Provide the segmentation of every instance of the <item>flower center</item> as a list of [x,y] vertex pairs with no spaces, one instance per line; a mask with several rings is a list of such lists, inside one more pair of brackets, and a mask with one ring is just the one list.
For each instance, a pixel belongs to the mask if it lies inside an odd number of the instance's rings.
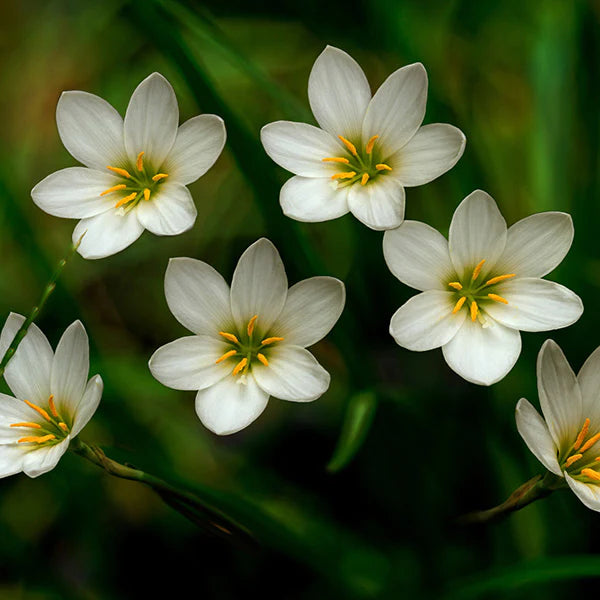
[[590,426],[590,419],[586,418],[584,423],[574,443],[565,454],[567,456],[561,463],[561,468],[569,473],[570,475],[587,483],[594,482],[600,482],[600,473],[596,469],[600,464],[600,456],[585,456],[587,451],[591,449],[600,439],[600,433],[597,433],[584,441],[588,435]]
[[338,137],[346,147],[349,152],[350,157],[327,157],[322,159],[323,162],[332,162],[340,164],[342,170],[330,177],[337,186],[352,184],[360,180],[361,185],[366,185],[370,179],[372,179],[379,175],[392,170],[390,166],[381,161],[378,161],[378,151],[374,153],[375,143],[379,136],[377,135],[372,136],[365,146],[364,150],[359,152],[354,144],[350,140],[340,135]]
[[124,179],[125,183],[121,183],[111,187],[101,193],[100,196],[121,192],[126,194],[116,202],[115,207],[121,214],[125,214],[140,202],[142,198],[146,201],[149,201],[152,193],[156,192],[158,187],[169,175],[165,173],[152,173],[150,169],[144,163],[144,156],[145,152],[141,151],[138,155],[136,161],[135,169],[131,168],[132,174],[126,169],[119,167],[107,166],[107,169]]
[[43,423],[33,422],[22,422],[11,424],[10,427],[27,428],[36,431],[30,431],[31,435],[24,436],[16,441],[19,443],[28,443],[41,445],[49,442],[56,443],[62,441],[70,432],[70,428],[65,422],[57,410],[54,401],[54,396],[50,395],[48,402],[48,411],[27,400],[23,400],[27,405],[38,413],[43,419]]

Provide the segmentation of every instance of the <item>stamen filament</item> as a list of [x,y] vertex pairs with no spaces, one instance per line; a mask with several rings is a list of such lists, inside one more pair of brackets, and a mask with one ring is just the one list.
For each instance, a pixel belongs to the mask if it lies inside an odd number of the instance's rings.
[[120,207],[134,199],[138,195],[136,194],[138,193],[134,192],[123,198],[116,203],[115,208],[120,208]]
[[579,454],[575,454],[567,458],[565,465],[565,468],[569,468],[572,464],[582,458],[583,455],[580,452]]
[[47,411],[34,404],[28,400],[24,400],[25,403],[37,412],[46,420],[50,422],[52,422],[52,420],[48,414]]
[[122,168],[107,166],[106,168],[117,174],[127,178],[131,178],[131,176],[128,171]]
[[268,360],[267,359],[262,353],[258,353],[257,356],[258,360],[265,366],[268,366],[269,364]]
[[338,135],[338,137],[355,157],[359,157],[355,146],[347,139],[340,135]]
[[361,185],[363,185],[363,186],[368,182],[369,178],[370,177],[368,173],[364,173],[362,176],[361,181]]
[[475,321],[477,318],[478,310],[478,306],[476,302],[477,301],[472,301],[470,308],[470,312],[472,321]]
[[457,302],[452,312],[452,314],[456,314],[462,307],[464,304],[466,300],[466,296],[462,296]]
[[590,419],[586,418],[583,426],[577,437],[573,447],[574,450],[578,450],[586,436],[588,432],[590,424]]
[[239,341],[237,337],[233,334],[221,331],[220,330],[219,334],[229,341],[236,344],[239,344]]
[[160,181],[160,180],[168,177],[170,175],[163,173],[158,173],[152,177],[152,180],[155,182]]
[[218,364],[222,362],[228,358],[237,354],[237,350],[230,350],[224,354],[215,361],[215,364]]
[[146,152],[142,151],[138,154],[136,161],[136,167],[139,172],[143,171],[143,157],[145,153]]
[[246,365],[248,361],[246,357],[244,357],[235,367],[232,372],[234,376],[238,374]]
[[449,282],[448,285],[453,288],[460,291],[463,287],[461,283],[459,282]]
[[379,163],[375,165],[375,168],[378,170],[386,170],[391,171],[392,169],[390,166],[384,163]]
[[516,274],[512,273],[513,274],[507,274],[495,277],[489,280],[485,283],[486,286],[495,284],[510,278],[514,277]]
[[68,432],[68,426],[63,422],[59,422],[58,425],[63,431]]
[[596,481],[600,481],[600,473],[589,468],[586,468],[582,469],[581,474],[587,477]]
[[51,412],[54,417],[58,417],[59,416],[55,406],[54,400],[54,396],[55,395],[51,394],[48,400],[49,407]]
[[258,317],[258,315],[254,315],[249,321],[247,326],[247,330],[248,336],[251,336],[254,330],[255,324]]
[[261,345],[268,345],[277,342],[283,341],[285,339],[282,337],[269,337],[267,338],[262,340]]
[[349,164],[350,161],[346,158],[342,157],[329,157],[321,159],[324,162],[334,162],[338,163]]
[[357,175],[355,171],[351,171],[349,172],[343,172],[337,173],[332,176],[331,177],[332,180],[343,179],[352,178]]
[[483,258],[476,266],[473,272],[472,276],[472,280],[475,281],[479,275],[483,266],[483,264],[487,261]]
[[145,201],[149,201],[150,199],[150,193],[151,195],[150,189],[146,188],[143,191]]
[[379,136],[380,135],[373,135],[369,140],[366,145],[365,149],[367,154],[371,154],[376,140]]
[[44,436],[27,436],[19,439],[16,443],[36,443],[40,444],[57,438],[54,434],[49,434]]
[[595,435],[586,442],[581,448],[580,452],[583,453],[593,446],[600,438],[600,433],[598,433]]
[[497,302],[508,304],[508,301],[504,298],[496,294],[490,293],[489,292],[488,297],[491,299]]
[[10,425],[10,427],[28,427],[37,429],[41,429],[42,427],[40,424],[32,422],[23,422],[19,423],[15,423]]
[[125,189],[127,186],[126,184],[118,184],[100,193],[100,196],[104,196],[110,193],[121,190]]

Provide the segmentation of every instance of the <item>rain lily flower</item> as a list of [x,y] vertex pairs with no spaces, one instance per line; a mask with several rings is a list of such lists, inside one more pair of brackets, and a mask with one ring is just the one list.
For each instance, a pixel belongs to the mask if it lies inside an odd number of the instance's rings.
[[464,199],[455,212],[450,227],[448,242],[438,231],[421,222],[405,221],[397,230],[385,232],[383,245],[385,260],[392,273],[403,283],[421,291],[402,306],[391,318],[390,332],[398,344],[410,350],[423,351],[441,347],[446,361],[453,370],[468,381],[483,385],[490,385],[502,379],[513,367],[521,351],[520,331],[546,331],[565,327],[577,321],[583,312],[582,302],[576,294],[557,283],[541,279],[561,262],[571,246],[574,233],[570,215],[558,212],[539,213],[523,219],[507,229],[506,223],[493,199],[483,191],[477,190]]
[[600,347],[593,352],[576,376],[558,345],[553,340],[547,340],[538,355],[537,368],[538,390],[543,419],[527,399],[522,398],[516,406],[516,419],[518,431],[536,458],[551,472],[565,479],[570,488],[587,507],[600,512]]
[[[77,321],[67,327],[54,353],[45,335],[35,324],[30,325],[27,333],[5,370],[5,379],[15,397],[0,393],[0,478],[23,472],[30,477],[36,477],[53,469],[67,449],[71,439],[75,438],[95,413],[101,399],[103,384],[101,377],[97,374],[88,381],[89,365],[88,337],[81,322]],[[11,313],[0,335],[0,355],[4,355],[17,332],[25,320],[21,315]]]
[[336,218],[350,212],[365,225],[376,230],[392,229],[400,225],[404,217],[405,188],[428,183],[452,168],[463,154],[466,139],[459,129],[447,124],[432,124],[420,127],[425,114],[427,93],[427,74],[422,64],[417,63],[405,66],[392,73],[372,97],[366,76],[354,59],[338,48],[327,46],[315,62],[309,78],[308,93],[311,109],[320,128],[304,123],[280,121],[266,125],[260,134],[266,153],[278,164],[296,175],[287,181],[281,190],[280,201],[284,213],[294,219],[307,222],[319,222]]
[[100,97],[81,91],[69,91],[62,94],[57,107],[57,124],[61,140],[71,155],[86,166],[66,168],[50,175],[32,189],[32,198],[41,209],[54,216],[81,219],[73,233],[74,244],[86,233],[77,249],[83,257],[91,259],[102,258],[121,251],[135,241],[145,229],[157,235],[177,235],[190,229],[195,221],[197,212],[187,185],[195,181],[212,166],[222,151],[226,136],[224,124],[220,117],[213,115],[201,115],[190,119],[178,128],[179,110],[174,91],[168,81],[160,74],[154,73],[139,84],[131,97],[124,120],[112,106]]
[[231,289],[219,273],[206,263],[190,258],[171,258],[165,277],[165,294],[170,309],[179,322],[196,335],[178,339],[158,349],[150,359],[149,366],[154,377],[166,386],[181,390],[197,390],[196,413],[207,428],[219,435],[232,434],[246,427],[263,412],[271,395],[280,399],[298,402],[314,401],[329,388],[330,376],[306,348],[323,338],[338,320],[345,302],[345,289],[342,281],[329,277],[315,277],[301,281],[290,288],[281,258],[271,242],[263,238],[251,245],[242,255],[233,274]]

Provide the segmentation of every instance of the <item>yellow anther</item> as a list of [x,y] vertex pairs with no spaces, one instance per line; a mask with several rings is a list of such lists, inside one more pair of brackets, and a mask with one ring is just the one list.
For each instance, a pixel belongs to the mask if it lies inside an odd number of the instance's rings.
[[581,470],[581,474],[591,479],[596,481],[600,481],[600,473],[589,468],[585,468]]
[[138,154],[136,161],[136,167],[139,172],[143,171],[143,157],[145,153],[146,152],[142,151]]
[[459,298],[452,312],[454,314],[455,314],[461,309],[464,304],[466,300],[466,297],[464,296],[460,298]]
[[575,454],[567,458],[565,465],[565,468],[569,468],[572,464],[579,460],[583,456],[580,452],[579,454]]
[[48,414],[47,411],[34,404],[28,400],[24,400],[25,403],[37,412],[46,420],[50,422],[52,422],[52,420]]
[[457,290],[461,290],[463,287],[460,282],[449,282],[448,285],[453,288]]
[[38,429],[41,429],[42,427],[40,424],[32,422],[23,422],[19,423],[15,423],[10,425],[10,427],[26,427]]
[[126,184],[118,184],[100,193],[100,196],[104,196],[110,193],[121,190],[125,189],[127,186]]
[[247,330],[248,336],[251,336],[254,330],[256,321],[258,317],[258,315],[254,315],[249,321],[247,326]]
[[168,177],[170,175],[163,173],[158,173],[152,177],[152,180],[155,182],[160,181],[160,180]]
[[131,178],[131,176],[128,171],[122,168],[107,166],[106,168],[115,173],[122,176],[127,178]]
[[371,154],[374,146],[374,144],[379,135],[373,135],[369,140],[366,145],[366,152],[367,154]]
[[390,166],[384,163],[379,163],[375,165],[375,168],[378,170],[386,170],[391,171],[392,169]]
[[370,177],[368,173],[364,173],[361,178],[361,185],[363,185],[363,186],[368,182],[369,178]]
[[491,299],[497,302],[508,304],[508,301],[504,298],[496,294],[490,293],[489,292],[488,297]]
[[500,282],[511,278],[515,276],[517,274],[511,273],[513,274],[507,274],[495,277],[489,280],[485,283],[486,287],[488,285],[493,285]]
[[247,358],[243,358],[235,367],[232,372],[234,376],[238,374],[247,364]]
[[239,341],[237,337],[233,334],[221,331],[220,330],[219,335],[220,335],[229,341],[236,344],[239,344]]
[[590,424],[590,419],[586,418],[581,430],[579,433],[573,446],[573,450],[578,450],[586,436],[588,432]]
[[68,426],[63,422],[59,422],[58,425],[63,431],[68,432]]
[[258,360],[265,366],[268,366],[269,364],[267,359],[262,353],[258,353],[257,356]]
[[348,172],[343,172],[337,173],[331,176],[331,179],[335,180],[339,179],[343,179],[352,178],[356,176],[356,172],[352,171]]
[[230,357],[235,355],[238,352],[235,350],[230,350],[224,354],[215,361],[215,364],[218,364]]
[[16,443],[36,443],[40,444],[57,438],[54,434],[49,434],[44,436],[29,436],[21,438]]
[[350,161],[346,158],[342,157],[329,157],[321,159],[324,162],[334,162],[338,163],[349,164]]
[[282,337],[269,337],[261,341],[261,345],[268,345],[276,342],[280,342],[284,340],[284,338]]
[[143,193],[145,201],[149,201],[151,192],[150,193],[150,189],[146,188],[143,191]]
[[357,157],[358,155],[356,148],[349,140],[340,135],[338,135],[338,137],[344,144],[353,155]]
[[472,301],[470,308],[470,313],[472,321],[476,321],[478,312],[478,307],[476,301]]
[[593,446],[600,438],[600,432],[589,439],[581,448],[580,452],[583,453]]
[[599,456],[594,459],[596,461],[600,461],[600,456]]
[[118,208],[136,198],[137,194],[135,191],[127,196],[118,201],[115,205],[115,208]]
[[487,261],[483,258],[476,266],[473,272],[472,276],[472,280],[475,281],[479,275],[483,266],[483,264]]
[[54,402],[54,396],[52,393],[49,397],[48,401],[49,407],[51,412],[54,417],[58,417],[59,416]]

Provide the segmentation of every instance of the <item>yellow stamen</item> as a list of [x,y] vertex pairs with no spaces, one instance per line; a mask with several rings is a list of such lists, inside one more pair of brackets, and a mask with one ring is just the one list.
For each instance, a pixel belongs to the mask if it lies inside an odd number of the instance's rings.
[[156,182],[160,180],[168,177],[168,174],[162,173],[158,173],[152,177],[152,180]]
[[458,282],[449,282],[448,285],[453,288],[457,290],[460,290],[464,287]]
[[115,208],[118,208],[129,202],[134,199],[138,195],[136,194],[138,193],[134,192],[123,198],[116,203]]
[[348,172],[343,172],[337,173],[330,177],[334,180],[339,179],[353,178],[352,177],[356,176],[356,172],[352,171]]
[[149,201],[151,192],[150,193],[150,189],[146,188],[143,191],[143,193],[145,201]]
[[476,301],[471,302],[470,312],[472,321],[476,321],[478,312],[478,307]]
[[236,344],[239,344],[239,341],[237,337],[233,334],[221,331],[220,330],[219,334],[229,341]]
[[386,170],[391,171],[392,169],[390,166],[384,163],[379,163],[375,165],[375,166],[377,170]]
[[366,145],[366,152],[367,154],[371,154],[376,140],[379,136],[380,135],[375,135],[370,138],[370,139]]
[[574,450],[578,450],[586,436],[588,432],[590,424],[590,419],[586,418],[583,426],[577,437],[573,447]]
[[583,456],[580,452],[579,454],[575,454],[569,457],[568,458],[565,464],[565,468],[569,468],[572,464],[579,460]]
[[283,341],[285,339],[282,337],[269,337],[267,338],[262,340],[261,345],[268,345],[277,342]]
[[251,336],[254,330],[255,324],[258,317],[258,315],[254,315],[249,321],[247,326],[247,330],[248,336]]
[[466,300],[466,297],[462,296],[464,297],[459,298],[452,312],[454,314],[455,314],[461,309],[464,304]]
[[121,190],[125,189],[127,186],[126,184],[118,184],[100,193],[100,196],[104,196],[110,193]]
[[596,481],[600,481],[600,473],[597,472],[592,469],[588,468],[584,468],[583,470],[582,468],[581,474],[587,477]]
[[215,361],[215,364],[218,364],[230,357],[235,355],[238,352],[235,350],[230,350],[224,354],[219,358]]
[[334,162],[338,163],[349,164],[350,161],[346,158],[342,157],[329,157],[321,159],[324,162]]
[[353,155],[357,157],[358,155],[356,148],[349,140],[340,135],[338,135],[338,137],[344,144]]
[[517,274],[511,273],[513,274],[507,274],[495,277],[489,280],[485,283],[486,287],[488,285],[493,285],[500,282],[513,277]]
[[32,422],[23,422],[19,423],[15,423],[10,425],[10,427],[28,427],[37,429],[41,429],[42,427],[40,424]]
[[106,168],[117,174],[127,178],[131,178],[131,176],[128,171],[122,168],[107,166]]
[[483,258],[476,266],[473,272],[472,276],[472,280],[475,281],[479,275],[483,266],[483,264],[487,261]]
[[247,362],[247,358],[243,358],[235,367],[232,372],[234,376],[238,374],[246,365],[248,361]]
[[63,422],[59,422],[58,424],[61,429],[66,432],[68,432],[68,426]]
[[369,178],[370,177],[368,173],[364,173],[362,176],[361,181],[361,185],[363,185],[363,186],[368,182]]
[[580,452],[583,453],[594,445],[600,438],[600,433],[598,433],[588,440],[581,448]]
[[267,359],[262,353],[258,353],[257,356],[258,360],[265,366],[268,366],[269,364]]
[[34,404],[28,400],[24,400],[25,403],[40,414],[44,419],[50,422],[52,422],[52,421],[46,410],[45,410]]
[[49,434],[44,436],[29,436],[21,438],[16,442],[21,443],[32,443],[34,442],[40,444],[53,439],[56,439],[56,436],[53,434]]
[[599,456],[594,459],[596,461],[600,461],[600,456]]
[[136,161],[136,167],[139,172],[143,171],[143,157],[145,153],[146,152],[142,151],[138,154]]
[[504,298],[496,294],[490,293],[489,292],[488,297],[491,299],[497,302],[508,304],[508,301]]
[[55,395],[51,394],[48,400],[49,407],[51,412],[54,417],[58,417],[59,416],[55,406],[54,400],[54,396]]

